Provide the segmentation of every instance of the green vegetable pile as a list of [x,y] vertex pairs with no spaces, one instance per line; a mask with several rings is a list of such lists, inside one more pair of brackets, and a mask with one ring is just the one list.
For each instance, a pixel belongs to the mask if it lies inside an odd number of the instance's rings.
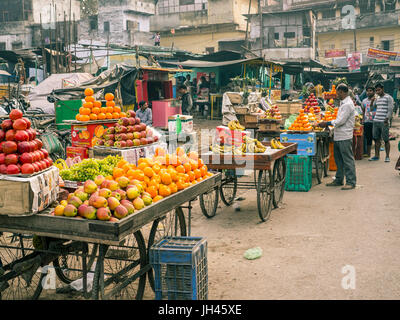
[[84,182],[88,180],[93,180],[99,175],[107,176],[112,175],[114,168],[122,158],[121,156],[108,156],[103,159],[85,159],[81,162],[72,166],[68,169],[64,169],[60,171],[60,175],[63,180]]

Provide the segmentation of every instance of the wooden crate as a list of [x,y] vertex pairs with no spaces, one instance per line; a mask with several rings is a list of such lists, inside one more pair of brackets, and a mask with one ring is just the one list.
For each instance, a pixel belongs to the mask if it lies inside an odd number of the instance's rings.
[[282,115],[283,114],[289,114],[298,113],[298,111],[302,108],[302,104],[300,100],[290,101],[282,101],[280,100],[275,103],[278,107]]
[[245,123],[252,124],[256,124],[258,123],[259,115],[255,114],[246,114],[244,119],[245,121]]
[[248,108],[246,107],[238,107],[240,106],[236,107],[234,105],[234,109],[237,115],[238,114],[242,114],[244,115],[248,113]]
[[279,131],[279,123],[277,122],[271,122],[267,123],[260,123],[258,126],[259,130],[262,131]]
[[226,93],[229,99],[232,104],[241,104],[242,102],[242,97],[240,93],[230,92],[228,92]]

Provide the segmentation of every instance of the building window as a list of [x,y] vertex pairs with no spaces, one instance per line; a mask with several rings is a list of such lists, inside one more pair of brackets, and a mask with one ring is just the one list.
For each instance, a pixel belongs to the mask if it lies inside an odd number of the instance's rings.
[[108,21],[104,22],[104,32],[110,32],[110,23],[111,22]]
[[89,16],[89,31],[93,31],[98,30],[98,16],[96,15],[94,16]]
[[179,5],[191,5],[193,4],[194,6],[195,1],[196,0],[179,0]]
[[383,2],[383,11],[387,12],[391,12],[396,10],[396,2],[395,0],[389,1],[387,0]]
[[274,39],[276,40],[280,40],[280,34],[278,33],[274,33]]
[[285,32],[284,34],[284,38],[291,39],[295,38],[296,37],[296,33],[294,32]]
[[12,45],[12,50],[21,49],[22,49],[22,42],[20,41],[18,42],[13,42]]
[[374,37],[370,37],[369,42],[370,47],[372,47],[373,49],[374,45]]
[[375,4],[375,0],[360,0],[359,4],[360,10],[360,14],[365,14],[374,13],[376,5]]
[[206,47],[205,49],[207,54],[211,54],[215,52],[215,48],[213,47]]
[[8,22],[9,20],[9,15],[8,11],[1,11],[0,14],[0,22]]
[[326,9],[321,11],[322,15],[322,19],[330,19],[335,18],[336,14],[334,9]]
[[383,40],[385,41],[381,41],[381,49],[383,50],[390,51],[394,51],[394,40]]
[[2,51],[6,50],[6,43],[4,42],[0,42],[0,51]]

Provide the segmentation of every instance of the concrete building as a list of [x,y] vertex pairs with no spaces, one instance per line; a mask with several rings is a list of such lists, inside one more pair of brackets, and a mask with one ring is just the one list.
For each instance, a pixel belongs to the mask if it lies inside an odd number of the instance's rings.
[[[54,42],[55,38],[55,31],[56,21],[60,26],[65,20],[69,21],[70,16],[72,21],[75,15],[75,20],[79,22],[80,16],[80,1],[76,0],[3,0],[0,3],[0,50],[10,50],[33,47],[41,45],[40,24],[42,21],[43,33],[43,42],[50,43],[50,36]],[[60,34],[63,34],[64,28],[60,28]]]
[[98,0],[98,11],[97,15],[91,16],[83,20],[80,26],[80,40],[89,40],[100,41],[104,43],[111,42],[109,43],[129,46],[140,45],[149,45],[153,44],[152,35],[150,32],[150,18],[155,12],[155,7],[154,0]]
[[[247,21],[243,15],[249,13],[249,0],[159,0],[156,6],[156,15],[151,18],[151,31],[161,33],[161,46],[169,47],[173,47],[185,50],[189,50],[195,53],[212,53],[220,50],[219,42],[225,42],[232,39],[239,42],[240,48],[240,41],[245,39],[247,25]],[[257,13],[257,1],[251,1],[250,13]],[[228,48],[225,44],[224,49]]]

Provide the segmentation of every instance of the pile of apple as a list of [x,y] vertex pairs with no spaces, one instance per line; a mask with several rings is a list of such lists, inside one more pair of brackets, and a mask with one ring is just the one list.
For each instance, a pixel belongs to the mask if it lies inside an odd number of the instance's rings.
[[75,192],[69,194],[67,200],[61,201],[52,214],[56,216],[63,216],[115,222],[153,203],[151,195],[145,192],[139,180],[130,180],[126,177],[120,177],[117,182],[113,180],[108,180],[101,176],[97,176],[95,180],[87,180],[82,187],[78,188]]
[[130,117],[124,117],[119,119],[116,125],[108,128],[104,133],[102,137],[97,141],[96,145],[100,146],[122,148],[126,148],[133,147],[150,144],[158,141],[158,137],[153,135],[152,129],[148,127],[143,123],[141,123],[140,118],[136,117],[136,113],[132,110],[130,110],[126,113]]
[[319,104],[314,94],[312,93],[310,93],[309,97],[306,99],[304,107],[304,112],[308,113],[310,112],[310,108],[314,108],[313,109],[315,113],[319,113],[320,111],[320,107],[318,106]]
[[9,175],[22,174],[32,174],[40,172],[52,166],[53,162],[49,156],[48,152],[44,149],[42,149],[43,144],[41,140],[36,138],[36,131],[31,128],[31,123],[29,119],[23,117],[23,113],[19,110],[13,109],[9,115],[9,119],[4,120],[1,125],[0,134],[0,173]]

